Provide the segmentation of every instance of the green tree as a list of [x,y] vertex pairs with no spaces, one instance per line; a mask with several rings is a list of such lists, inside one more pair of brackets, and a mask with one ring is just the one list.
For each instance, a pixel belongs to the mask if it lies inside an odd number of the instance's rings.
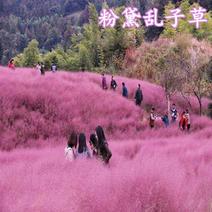
[[[103,52],[101,41],[101,33],[98,24],[98,14],[94,5],[90,3],[88,7],[89,11],[89,23],[84,25],[82,33],[77,34],[79,35],[74,34],[71,39],[71,48],[67,51],[69,56],[68,63],[69,68],[72,69],[73,67],[84,69],[92,69],[95,67],[99,67],[103,66],[104,61],[104,57]],[[75,62],[76,64],[73,63]]]
[[82,43],[80,44],[79,45],[79,65],[82,70],[86,70],[84,69],[90,70],[92,67],[91,60],[91,56],[89,51]]
[[23,53],[21,53],[19,54],[14,57],[15,65],[18,67],[24,67],[25,66],[24,63],[24,57]]
[[185,17],[186,18],[181,18],[179,21],[178,30],[177,28],[178,32],[183,33],[192,33],[192,32],[194,28],[188,21],[192,19],[192,15],[190,14],[191,6],[189,2],[189,0],[183,0],[180,5],[180,9],[181,9],[183,15],[184,13]]
[[190,6],[191,6],[189,2],[189,0],[182,0],[180,4],[180,8],[181,8],[183,14],[188,14],[190,10]]
[[24,65],[27,66],[32,67],[38,63],[40,59],[40,55],[38,45],[40,44],[36,41],[38,40],[33,40],[28,44],[27,48],[25,48],[23,53],[24,61]]
[[103,59],[104,58],[103,51],[101,41],[101,34],[98,23],[98,14],[97,12],[94,4],[89,4],[89,26],[88,24],[85,28],[84,35],[87,41],[89,41],[87,46],[91,56],[92,54],[92,63],[94,67],[100,67],[104,64]]
[[[192,18],[192,15],[190,13],[191,6],[189,2],[189,0],[182,0],[179,7],[181,9],[181,13],[185,15],[185,18],[179,18],[178,21],[178,26],[175,30],[171,24],[172,24],[174,20],[169,19],[165,20],[165,24],[164,29],[162,35],[165,37],[169,38],[173,38],[179,33],[192,33],[194,28],[192,25],[190,25],[188,21]],[[170,11],[171,9],[175,9],[176,5],[175,5],[170,1],[165,7],[165,15],[168,16],[170,15]]]
[[[173,28],[172,24],[173,20],[168,19],[166,20],[165,21],[164,29],[162,35],[165,37],[170,38],[175,36],[177,32],[177,29]],[[170,10],[174,9],[175,7],[175,5],[171,2],[169,2],[165,7],[165,16],[169,16],[170,14]]]
[[47,69],[48,69],[50,68],[52,63],[55,63],[58,67],[59,68],[63,68],[58,66],[58,56],[55,50],[54,50],[50,52],[49,52],[44,55],[44,59],[42,60],[44,60],[44,64]]
[[200,29],[196,30],[194,30],[194,36],[197,37],[197,38],[203,40],[201,39],[206,39],[212,43],[212,12],[210,11],[206,13],[204,17],[205,17],[206,20],[207,18],[207,22],[205,23],[201,23],[201,25]]

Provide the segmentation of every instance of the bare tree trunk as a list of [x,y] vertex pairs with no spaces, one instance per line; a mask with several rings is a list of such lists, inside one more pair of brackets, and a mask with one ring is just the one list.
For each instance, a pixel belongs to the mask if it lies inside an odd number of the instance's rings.
[[198,98],[200,108],[199,109],[199,113],[201,117],[202,114],[202,102],[200,97],[199,100]]
[[170,101],[170,94],[166,94],[167,103],[167,107],[168,111],[167,110],[168,114],[169,120],[170,118],[170,106],[171,108]]
[[197,92],[194,91],[194,95],[195,95],[198,101],[199,105],[199,114],[201,117],[202,113],[202,101],[201,96],[198,96]]
[[189,101],[188,97],[185,97],[187,96],[182,93],[184,92],[180,92],[182,97],[184,98],[188,105],[191,110],[192,108],[192,106],[190,100]]

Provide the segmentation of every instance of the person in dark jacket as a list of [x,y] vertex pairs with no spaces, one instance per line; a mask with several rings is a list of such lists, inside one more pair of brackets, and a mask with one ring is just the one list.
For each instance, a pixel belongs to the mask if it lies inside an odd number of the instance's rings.
[[136,105],[140,106],[143,100],[143,95],[140,84],[138,84],[138,87],[135,94],[135,101]]
[[127,87],[126,87],[124,82],[122,82],[122,96],[128,98],[128,91]]
[[112,156],[112,154],[110,150],[109,151],[108,143],[106,141],[105,135],[102,127],[100,126],[99,125],[96,129],[96,133],[98,140],[98,154],[101,158],[106,164],[110,162],[109,161]]
[[161,117],[162,120],[166,128],[167,127],[169,126],[169,120],[168,113],[165,114],[165,115]]
[[115,91],[117,87],[117,85],[116,81],[115,81],[113,76],[112,75],[111,82],[111,89]]
[[96,157],[98,156],[98,140],[95,134],[91,134],[90,137],[90,141],[89,141],[92,152],[92,155]]
[[102,88],[103,90],[107,90],[108,89],[107,84],[106,78],[103,72],[102,77]]
[[41,63],[41,69],[40,69],[41,71],[41,75],[45,75],[45,67],[43,63]]

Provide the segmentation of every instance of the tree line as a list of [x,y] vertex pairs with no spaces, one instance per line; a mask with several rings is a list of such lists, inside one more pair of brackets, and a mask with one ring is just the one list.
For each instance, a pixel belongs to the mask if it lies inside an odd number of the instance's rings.
[[[83,24],[88,23],[89,11],[88,2],[93,3],[99,13],[102,8],[102,0],[77,0],[79,1],[71,0],[23,0],[15,1],[5,0],[0,2],[0,64],[7,64],[8,60],[24,50],[29,42],[33,39],[36,39],[39,43],[40,50],[44,53],[56,48],[59,43],[64,49],[68,49],[71,43],[70,37],[76,34],[83,34],[84,29]],[[120,8],[124,6],[136,6],[143,13],[151,8],[156,7],[160,10],[160,19],[164,13],[164,7],[168,4],[169,0],[157,0],[153,1],[141,0],[107,0],[108,6],[111,7],[116,7]],[[144,38],[149,41],[157,39],[163,31],[163,28],[150,27],[150,28],[144,30]],[[198,1],[197,0],[183,1],[172,0],[170,1],[178,6],[184,2],[187,4],[195,2],[200,2],[200,4],[208,10],[212,10],[212,4],[210,0]],[[198,34],[202,37],[201,33]]]

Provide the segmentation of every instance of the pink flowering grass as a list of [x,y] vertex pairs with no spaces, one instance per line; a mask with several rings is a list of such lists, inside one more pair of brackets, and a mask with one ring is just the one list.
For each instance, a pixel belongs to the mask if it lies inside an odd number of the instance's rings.
[[[178,129],[178,124],[165,128],[159,119],[156,124],[156,129],[150,130],[148,126],[148,114],[146,110],[152,106],[156,106],[158,114],[163,114],[166,109],[165,97],[160,87],[146,82],[115,76],[119,86],[117,92],[101,90],[101,76],[91,73],[71,73],[61,72],[54,74],[48,73],[43,77],[31,69],[18,69],[14,71],[0,66],[0,150],[0,212],[45,211],[102,212],[117,211],[124,212],[132,211],[197,212],[212,211],[212,121],[205,117],[199,117],[193,113],[191,114],[192,126],[190,133],[182,132]],[[100,161],[92,160],[77,160],[71,164],[64,159],[64,148],[69,134],[73,129],[79,132],[85,132],[88,137],[98,124],[102,125],[106,130],[106,135],[113,154],[109,167],[103,165]],[[141,109],[136,107],[132,99],[136,86],[140,81],[144,96],[144,101]],[[121,97],[121,81],[125,82],[130,92],[130,100]],[[185,109],[186,105],[181,98],[176,96],[175,101],[180,111]],[[198,106],[197,102],[193,99],[194,113]],[[206,108],[207,99],[203,106]],[[107,77],[108,83],[111,78]]]
[[[157,110],[160,116],[166,112],[166,103],[162,89],[158,86],[146,82],[120,77],[116,77],[119,86],[116,92],[109,90],[104,92],[101,88],[101,76],[96,74],[88,73],[69,73],[63,72],[55,74],[47,73],[45,77],[39,75],[36,70],[26,69],[9,70],[6,68],[0,67],[0,134],[1,138],[0,145],[0,149],[9,150],[21,146],[28,146],[29,142],[34,140],[34,143],[43,140],[44,145],[50,139],[60,142],[65,140],[72,130],[83,131],[88,135],[99,124],[105,128],[109,137],[122,139],[126,137],[133,138],[140,138],[150,134],[154,136],[156,132],[152,133],[148,128],[148,120],[149,114],[145,111],[154,106]],[[133,98],[138,83],[141,83],[144,96],[144,101],[141,109],[135,106]],[[127,84],[130,96],[128,100],[121,96],[121,82],[123,81]],[[162,129],[160,134],[166,136],[165,130],[160,120],[155,124]],[[179,111],[182,111],[182,100],[179,98],[180,103],[178,107]],[[193,108],[197,108],[197,103],[193,103]],[[174,101],[177,105],[179,101]],[[180,134],[174,129],[177,134]],[[108,84],[110,78],[108,77]]]
[[0,162],[1,168],[0,173],[1,211],[24,211],[28,210],[33,211],[187,211],[210,211],[210,207],[212,199],[212,176],[211,169],[212,157],[211,140],[195,140],[191,137],[184,138],[178,137],[179,138],[138,141],[140,140],[126,140],[124,143],[117,140],[110,140],[110,147],[113,153],[113,157],[109,167],[105,167],[101,162],[95,160],[85,161],[77,161],[70,163],[64,160],[63,151],[63,146],[52,148],[36,150],[31,149],[20,150],[16,150],[10,153],[3,152],[0,157]]

